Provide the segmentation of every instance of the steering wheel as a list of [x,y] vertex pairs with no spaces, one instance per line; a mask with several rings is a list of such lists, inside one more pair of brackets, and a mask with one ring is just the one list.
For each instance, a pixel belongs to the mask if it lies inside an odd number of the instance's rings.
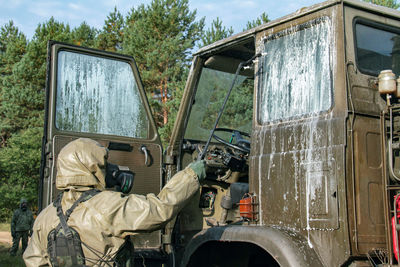
[[[224,128],[216,128],[214,131],[213,135],[212,135],[214,139],[223,144],[235,150],[237,150],[244,153],[250,153],[250,141],[247,140],[241,137],[243,136],[250,137],[250,134],[240,131],[232,129]],[[232,139],[236,137],[236,144],[231,143],[223,139],[215,134],[215,132],[227,132],[232,134]]]

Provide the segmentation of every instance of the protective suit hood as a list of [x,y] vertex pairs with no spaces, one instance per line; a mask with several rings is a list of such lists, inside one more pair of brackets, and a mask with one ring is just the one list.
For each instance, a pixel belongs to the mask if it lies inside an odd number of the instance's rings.
[[24,198],[23,197],[20,201],[20,208],[25,211],[27,208],[27,203],[28,203],[26,199]]
[[108,155],[108,150],[96,141],[85,138],[80,138],[73,141],[66,145],[59,153],[57,161],[57,168],[56,185],[57,189],[62,190],[74,188],[78,190],[85,187],[93,187],[102,190],[105,188],[105,168]]

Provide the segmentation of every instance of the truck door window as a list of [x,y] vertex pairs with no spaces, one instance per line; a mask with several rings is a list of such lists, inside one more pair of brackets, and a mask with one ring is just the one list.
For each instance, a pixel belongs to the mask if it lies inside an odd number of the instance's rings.
[[332,44],[331,23],[329,19],[325,18],[321,18],[310,22],[267,37],[264,44],[264,49],[265,55],[262,61],[262,75],[259,93],[260,100],[258,119],[260,123],[265,123],[271,121],[309,114],[328,110],[332,105],[332,57],[331,50]]
[[126,62],[99,57],[93,57],[78,53],[66,51],[60,51],[58,55],[57,78],[56,108],[55,125],[57,129],[66,131],[112,135],[137,138],[147,138],[149,123],[133,72],[130,64]]
[[355,27],[356,58],[358,68],[364,73],[377,76],[381,70],[390,69],[398,76],[400,73],[400,39],[399,32],[386,26],[361,20],[356,20]]

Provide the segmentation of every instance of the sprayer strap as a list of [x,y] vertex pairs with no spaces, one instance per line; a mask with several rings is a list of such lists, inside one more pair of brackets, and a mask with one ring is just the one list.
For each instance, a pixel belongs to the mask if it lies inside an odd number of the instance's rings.
[[83,193],[82,194],[76,202],[74,202],[72,206],[67,210],[65,214],[66,218],[66,220],[68,220],[71,214],[76,207],[82,202],[84,202],[88,200],[97,194],[100,193],[100,190],[94,189],[90,189],[92,190],[86,191]]
[[100,193],[100,190],[95,189],[91,189],[91,190],[83,192],[81,195],[66,212],[65,215],[64,215],[62,211],[61,202],[63,194],[63,192],[59,194],[57,198],[54,202],[53,204],[57,209],[57,215],[59,215],[59,209],[60,207],[62,217],[63,216],[65,216],[65,220],[68,221],[69,218],[74,209],[82,202],[84,202],[88,200],[97,194]]
[[68,239],[68,245],[69,253],[71,253],[71,257],[73,265],[77,265],[77,257],[73,241],[73,235],[71,230],[67,223],[68,220],[70,216],[73,211],[80,203],[88,200],[95,195],[101,191],[94,189],[92,189],[81,194],[77,201],[75,201],[71,207],[67,210],[65,216],[62,209],[62,207],[61,202],[63,194],[63,193],[59,194],[56,200],[53,204],[56,208],[57,210],[57,214],[60,220],[60,224],[65,234],[65,235]]
[[77,257],[73,241],[73,235],[68,225],[67,224],[67,219],[63,213],[61,204],[62,194],[60,194],[55,203],[57,210],[57,216],[58,216],[60,220],[60,224],[68,240],[67,244],[68,248],[68,250],[71,255],[72,264],[75,266],[77,265]]

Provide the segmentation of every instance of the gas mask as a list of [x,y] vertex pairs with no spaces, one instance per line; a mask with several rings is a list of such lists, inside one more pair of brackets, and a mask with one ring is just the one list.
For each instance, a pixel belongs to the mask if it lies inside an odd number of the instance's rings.
[[106,168],[106,175],[105,180],[107,189],[108,188],[115,188],[117,192],[118,191],[123,193],[126,194],[130,192],[132,188],[134,180],[134,176],[133,172],[130,171],[128,167],[107,163]]
[[20,208],[24,211],[28,210],[27,209],[27,204],[28,203],[25,202],[21,203]]

